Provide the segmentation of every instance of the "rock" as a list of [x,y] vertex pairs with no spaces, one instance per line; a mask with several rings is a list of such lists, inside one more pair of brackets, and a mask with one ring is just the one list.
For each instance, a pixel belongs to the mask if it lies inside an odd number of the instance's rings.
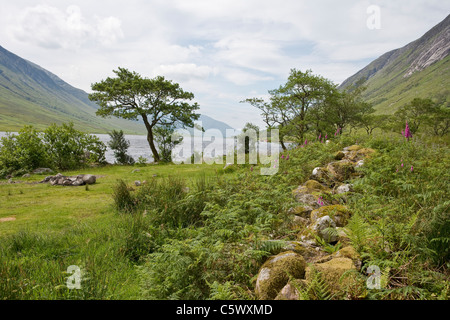
[[364,160],[360,160],[356,163],[355,168],[359,168],[363,166],[364,164]]
[[291,281],[290,281],[284,286],[275,299],[276,300],[299,300],[300,298],[300,293],[298,289],[296,288],[305,288],[307,284],[306,285],[306,280],[300,279],[295,279]]
[[139,187],[140,185],[141,187],[141,182],[138,180],[137,179],[134,183],[135,185]]
[[313,169],[312,174],[310,178],[311,179],[315,180],[321,183],[323,183],[327,185],[330,185],[331,179],[328,172],[326,168],[321,167],[317,167]]
[[351,184],[343,184],[341,185],[335,189],[335,194],[341,194],[349,192],[350,192],[354,189],[352,189],[353,185]]
[[308,188],[309,190],[313,191],[330,192],[330,189],[322,184],[315,180],[308,180],[302,185]]
[[21,177],[24,178],[28,178],[32,176],[28,173],[26,174],[25,174]]
[[336,228],[336,223],[327,215],[317,219],[314,223],[312,223],[309,227],[314,233],[325,241],[329,243],[333,243],[337,242],[339,238],[337,234],[337,232],[331,232],[333,231],[331,230]]
[[140,169],[134,169],[134,171],[133,169],[131,173],[141,172],[140,171]]
[[8,181],[9,184],[13,184],[14,182],[12,178],[9,178]]
[[361,149],[362,147],[358,145],[354,145],[346,147],[342,150],[347,151],[356,151]]
[[309,220],[305,218],[296,215],[295,214],[292,222],[293,222],[294,227],[298,228],[302,228],[308,225],[309,224]]
[[328,173],[329,173],[334,181],[343,182],[346,180],[350,179],[352,175],[355,171],[355,169],[351,161],[345,159],[338,161],[329,163],[326,168]]
[[335,160],[341,160],[345,157],[345,153],[341,151],[336,152],[334,155],[333,154]]
[[255,293],[258,299],[263,300],[272,300],[277,296],[279,292],[289,281],[289,276],[299,279],[303,278],[305,274],[306,264],[305,259],[300,255],[292,251],[288,251],[269,258],[261,267],[256,280]]
[[353,162],[356,162],[363,159],[368,158],[374,153],[375,153],[375,150],[370,148],[359,148],[361,149],[353,150],[349,150],[348,154],[346,155],[346,159],[347,159]]
[[329,216],[335,223],[337,227],[344,227],[347,223],[351,215],[351,213],[346,206],[340,205],[331,205],[325,206],[319,208],[312,211],[310,218],[312,223],[316,222],[318,218],[325,216]]
[[313,209],[311,206],[304,205],[302,206],[297,206],[293,208],[290,208],[288,211],[289,214],[293,214],[300,217],[307,219],[311,218],[310,217],[310,214]]
[[349,284],[353,283],[353,279],[352,275],[344,276],[343,275],[346,271],[356,270],[352,260],[344,257],[345,258],[335,258],[323,263],[315,264],[313,266],[306,269],[305,278],[308,283],[313,279],[315,270],[321,273],[321,279],[325,282],[329,289],[331,294],[341,294],[346,291],[344,290]]
[[52,169],[48,168],[38,168],[32,171],[33,174],[40,174],[48,172],[48,173],[52,173],[53,171]]
[[89,185],[97,183],[96,182],[96,177],[95,175],[87,174],[85,175],[83,175],[82,180],[84,183]]

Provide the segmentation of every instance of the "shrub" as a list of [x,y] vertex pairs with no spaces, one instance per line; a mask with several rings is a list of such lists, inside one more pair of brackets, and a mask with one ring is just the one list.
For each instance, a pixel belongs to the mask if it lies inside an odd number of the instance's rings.
[[111,139],[108,143],[108,146],[113,150],[115,158],[117,163],[122,164],[134,164],[134,159],[130,156],[127,153],[130,143],[125,138],[124,134],[122,130],[118,131],[114,130],[110,133],[109,134]]
[[31,126],[26,126],[19,131],[18,135],[7,133],[7,136],[1,138],[0,153],[0,168],[2,168],[2,175],[4,176],[19,171],[25,173],[39,167],[46,166],[48,163],[48,156],[47,149],[42,140],[40,133]]
[[78,168],[88,163],[105,163],[105,156],[106,146],[102,143],[98,137],[84,133],[75,129],[72,122],[68,124],[63,124],[59,127],[55,124],[48,127],[43,133],[43,141],[45,144],[51,167],[57,168],[63,170],[73,169]]

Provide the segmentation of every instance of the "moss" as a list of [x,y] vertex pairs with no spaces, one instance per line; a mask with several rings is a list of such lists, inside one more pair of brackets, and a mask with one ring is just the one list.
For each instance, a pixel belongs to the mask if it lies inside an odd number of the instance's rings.
[[272,257],[263,264],[259,272],[255,288],[255,292],[258,299],[263,300],[271,300],[275,298],[279,292],[288,282],[291,277],[299,279],[304,278],[306,266],[306,263],[303,257],[293,251],[287,251]]
[[354,165],[353,165],[351,161],[347,160],[339,160],[341,161],[332,162],[327,165],[327,170],[334,180],[336,180],[340,182],[342,182],[349,179],[355,171]]
[[291,214],[295,214],[293,215],[299,216],[303,218],[309,219],[312,208],[308,206],[297,206],[295,207],[290,209],[289,212]]
[[354,145],[347,147],[346,150],[349,151],[356,151],[361,149],[362,147],[359,145]]
[[335,153],[334,152],[333,156],[335,160],[342,160],[345,156],[344,152],[340,151],[339,151]]
[[347,246],[337,251],[334,255],[336,258],[341,257],[348,258],[352,260],[353,261],[357,261],[361,259],[361,258],[357,251],[351,246]]
[[282,288],[282,289],[276,297],[275,300],[299,300],[300,298],[300,294],[298,288],[302,290],[308,287],[307,286],[306,280],[302,279],[294,279],[290,281]]
[[352,151],[348,154],[346,158],[354,162],[361,160],[365,158],[369,158],[372,154],[376,152],[374,149],[368,148],[363,148],[358,150]]
[[[326,282],[330,290],[333,295],[338,295],[343,293],[343,288],[348,287],[350,282],[353,284],[352,277],[343,277],[344,273],[350,270],[356,270],[352,260],[348,258],[335,258],[331,260],[323,263],[313,265],[315,269],[322,274],[323,278]],[[311,267],[307,267],[305,274],[305,277],[307,282],[311,281],[313,276],[313,270]]]
[[309,180],[304,183],[304,186],[310,190],[317,191],[330,192],[330,189],[322,184],[315,180]]
[[338,227],[342,227],[346,225],[351,215],[351,213],[346,206],[340,205],[330,205],[328,206],[324,206],[319,208],[312,211],[310,217],[312,222],[315,222],[317,219],[327,215],[331,217]]

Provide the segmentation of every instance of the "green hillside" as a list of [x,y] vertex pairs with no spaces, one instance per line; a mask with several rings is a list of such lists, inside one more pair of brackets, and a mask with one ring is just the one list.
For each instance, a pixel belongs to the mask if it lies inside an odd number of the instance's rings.
[[442,103],[450,104],[450,91],[449,87],[450,71],[450,15],[417,40],[401,48],[386,53],[343,82],[340,88],[344,89],[356,84],[360,79],[365,80],[366,90],[363,97],[373,104],[378,113],[390,114],[396,111],[399,107],[408,103],[415,97],[429,98]]
[[16,131],[25,125],[32,125],[39,129],[44,128],[53,123],[59,124],[72,121],[78,129],[93,133],[105,133],[113,129],[123,129],[126,133],[145,134],[145,128],[140,123],[119,119],[103,119],[95,115],[97,106],[88,99],[87,93],[71,86],[56,76],[33,63],[23,59],[5,49],[0,46],[0,131]]

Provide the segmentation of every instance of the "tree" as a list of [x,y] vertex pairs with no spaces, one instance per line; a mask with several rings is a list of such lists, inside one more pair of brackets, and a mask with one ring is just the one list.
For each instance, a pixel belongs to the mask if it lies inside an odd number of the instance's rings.
[[118,70],[112,71],[118,76],[113,78],[109,77],[105,80],[92,84],[92,90],[96,92],[89,95],[89,99],[96,102],[100,107],[96,114],[103,117],[113,116],[126,119],[135,120],[141,117],[147,130],[147,139],[155,162],[159,161],[160,157],[156,148],[154,130],[158,126],[172,126],[179,123],[183,127],[192,127],[200,115],[194,112],[199,108],[197,103],[189,103],[194,97],[194,93],[186,92],[180,88],[179,84],[175,83],[160,76],[150,79],[141,77],[138,73],[119,67]]
[[158,145],[160,152],[160,159],[166,162],[172,162],[172,151],[174,147],[182,142],[183,138],[181,135],[175,135],[175,127],[171,126],[164,125],[162,126],[157,126],[154,131],[156,141]]
[[271,97],[269,102],[256,98],[247,99],[243,101],[251,104],[261,110],[264,121],[268,124],[269,128],[278,128],[280,131],[280,141],[284,149],[283,138],[288,135],[295,137],[302,142],[309,127],[307,117],[312,107],[319,104],[328,96],[336,90],[336,86],[330,81],[318,75],[313,75],[311,69],[304,72],[295,69],[291,69],[290,74],[286,83],[277,89],[269,91]]
[[123,130],[118,131],[114,130],[109,134],[111,138],[107,145],[113,150],[116,161],[120,164],[134,164],[134,160],[131,156],[126,153],[130,145],[129,141],[126,140],[124,134]]
[[411,133],[416,133],[421,125],[429,123],[429,118],[432,112],[433,108],[435,104],[431,99],[414,98],[411,102],[407,104],[400,107],[394,114],[399,123],[403,125],[407,120]]
[[245,154],[249,154],[251,152],[256,152],[256,145],[257,141],[250,141],[250,135],[245,133],[250,130],[254,130],[252,131],[256,134],[255,138],[258,139],[259,132],[259,128],[257,125],[247,122],[242,130],[242,132],[238,137],[238,145],[242,146],[244,148],[244,152]]

